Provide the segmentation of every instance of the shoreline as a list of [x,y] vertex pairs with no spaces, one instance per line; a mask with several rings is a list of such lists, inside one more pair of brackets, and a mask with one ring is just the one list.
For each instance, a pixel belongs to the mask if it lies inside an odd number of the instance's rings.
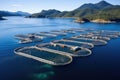
[[79,20],[77,19],[75,20],[74,21],[74,22],[83,23],[89,22],[96,23],[106,24],[109,23],[107,24],[112,23],[118,23],[120,22],[107,20],[101,19],[96,19],[87,21],[83,20]]

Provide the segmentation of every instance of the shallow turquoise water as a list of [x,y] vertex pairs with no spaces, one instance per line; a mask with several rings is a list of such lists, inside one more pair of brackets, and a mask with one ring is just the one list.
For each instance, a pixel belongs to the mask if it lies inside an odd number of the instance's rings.
[[[120,63],[119,65],[120,59],[120,48],[119,50],[120,44],[120,38],[110,40],[107,45],[103,46],[98,46],[92,49],[93,53],[91,56],[82,58],[74,58],[73,62],[70,64],[66,66],[59,67],[55,67],[45,64],[38,62],[34,60],[22,57],[15,54],[14,54],[13,50],[18,47],[25,46],[35,45],[39,43],[21,44],[19,44],[17,39],[16,41],[15,37],[14,39],[14,35],[19,34],[24,34],[37,32],[55,30],[65,29],[74,28],[93,28],[97,30],[115,30],[120,31],[120,23],[112,24],[105,24],[87,23],[83,24],[75,23],[74,24],[73,19],[69,18],[65,19],[63,18],[59,18],[39,19],[31,19],[19,17],[8,17],[7,16],[8,20],[0,21],[0,80],[86,80],[90,79],[95,80],[115,80],[120,79],[119,77],[120,71]],[[48,42],[53,40],[56,39],[60,39],[66,37],[64,36],[58,36],[60,37],[45,40],[44,42]],[[71,36],[72,35],[68,35],[67,37]]]

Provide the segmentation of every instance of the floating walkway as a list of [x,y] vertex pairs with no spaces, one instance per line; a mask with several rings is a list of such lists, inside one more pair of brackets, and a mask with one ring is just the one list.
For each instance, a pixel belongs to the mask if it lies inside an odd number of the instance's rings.
[[38,37],[30,35],[15,35],[15,39],[16,38],[20,40],[19,43],[24,43],[37,42],[41,42],[43,40],[43,36]]
[[76,46],[72,46],[63,44],[53,43],[47,43],[45,44],[35,45],[39,48],[43,48],[47,50],[51,50],[57,52],[55,51],[62,53],[60,54],[65,54],[75,57],[87,56],[91,55],[91,51],[89,49]]
[[56,32],[52,31],[49,33],[57,35],[61,35],[66,36],[67,34],[68,33]]
[[99,36],[112,38],[118,38],[120,36],[120,32],[114,31],[106,31],[103,30],[99,31],[88,33],[95,36]]
[[48,33],[50,32],[46,33],[40,32],[40,34],[46,36],[57,37],[57,35],[53,34]]
[[106,45],[107,43],[107,42],[103,40],[99,40],[86,38],[77,38],[73,37],[71,38],[66,38],[63,40],[70,40],[83,42],[91,43],[96,46],[97,45]]
[[120,32],[116,31],[112,31],[104,30],[99,30],[101,31],[92,32],[95,34],[102,34],[109,35],[113,35],[120,36]]
[[59,43],[69,45],[73,46],[77,46],[90,49],[94,47],[94,45],[90,43],[77,41],[70,40],[66,40],[62,39],[63,40],[56,40],[52,42],[55,43]]
[[29,47],[24,47],[15,49],[14,52],[19,55],[29,58],[39,61],[45,63],[56,66],[65,65],[66,65],[72,62],[72,57],[66,54],[64,54],[59,51],[48,49],[44,48],[40,48],[33,46]]
[[73,28],[69,29],[69,30],[81,32],[86,31],[93,31],[95,29],[89,28]]
[[82,34],[78,36],[73,36],[76,38],[86,38],[93,39],[102,40],[109,41],[111,39],[108,37],[97,36],[90,34]]
[[56,37],[56,35],[51,35],[53,34],[49,35],[51,34],[41,33],[32,33],[27,35],[38,37],[44,36],[43,37],[43,38],[47,38]]
[[75,31],[67,30],[61,30],[61,32],[66,33],[75,34],[76,32]]
[[111,39],[118,38],[120,36],[114,35],[103,34],[99,34],[95,33],[97,34],[93,33],[89,33],[92,34],[94,36],[98,36],[105,37],[109,37]]

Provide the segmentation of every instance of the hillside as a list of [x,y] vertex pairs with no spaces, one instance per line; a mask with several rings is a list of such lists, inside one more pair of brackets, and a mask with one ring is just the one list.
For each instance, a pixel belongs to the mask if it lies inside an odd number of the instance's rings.
[[[91,21],[97,19],[103,19],[105,21],[113,21],[120,22],[120,13],[119,15],[120,9],[120,5],[113,5],[105,1],[100,1],[99,3],[93,4],[91,3],[85,4],[72,11],[67,12],[69,11],[60,12],[62,11],[52,9],[48,10],[44,10],[39,13],[31,14],[33,15],[27,17],[36,18],[44,18],[48,17],[46,18],[51,17],[73,17],[79,19],[77,20],[82,20],[86,19],[84,20],[88,19],[87,22],[88,20]],[[85,19],[82,19],[83,18]]]
[[53,9],[49,9],[51,10],[43,10],[39,13],[31,14],[33,15],[27,17],[41,18],[56,17],[58,13],[59,15],[61,12],[57,10]]
[[26,12],[19,11],[15,12],[4,11],[0,11],[0,16],[29,16],[30,14]]

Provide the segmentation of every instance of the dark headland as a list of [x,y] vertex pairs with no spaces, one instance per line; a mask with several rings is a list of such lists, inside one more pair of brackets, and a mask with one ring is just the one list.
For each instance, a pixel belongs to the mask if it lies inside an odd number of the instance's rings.
[[62,12],[58,10],[53,9],[47,10],[42,10],[41,12],[32,14],[32,15],[26,17],[31,18],[54,18],[58,17],[65,18],[71,17],[69,18],[73,18],[77,19],[74,21],[82,23],[86,22],[90,22],[103,23],[113,23],[120,22],[120,13],[119,15],[120,9],[120,5],[114,5],[109,3],[105,1],[101,1],[95,4],[90,3],[86,4],[84,4],[76,9],[75,9],[72,11],[64,11]]
[[0,16],[0,20],[6,20],[6,19]]

